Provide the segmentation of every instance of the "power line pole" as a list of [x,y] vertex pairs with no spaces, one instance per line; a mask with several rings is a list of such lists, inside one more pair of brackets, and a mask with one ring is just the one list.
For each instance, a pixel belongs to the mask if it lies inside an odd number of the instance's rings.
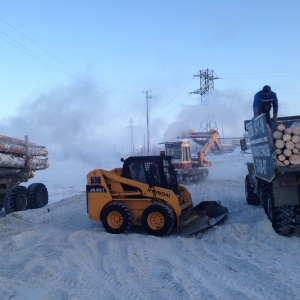
[[133,152],[135,152],[134,149],[134,144],[133,131],[134,125],[133,127],[134,122],[131,117],[129,123],[130,123],[131,139],[131,154],[133,157],[135,153]]
[[151,100],[152,96],[148,94],[151,93],[151,89],[150,91],[147,90],[142,92],[146,94],[146,112],[147,128],[147,154],[149,157],[150,153],[150,142],[149,125],[149,100],[150,98]]

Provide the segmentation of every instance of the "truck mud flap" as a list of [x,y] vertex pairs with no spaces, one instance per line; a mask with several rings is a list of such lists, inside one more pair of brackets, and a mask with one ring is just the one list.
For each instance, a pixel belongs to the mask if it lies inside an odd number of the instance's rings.
[[200,231],[211,227],[217,224],[227,216],[228,210],[226,207],[222,206],[219,202],[215,201],[204,201],[199,204],[192,209],[185,212],[180,216],[180,235],[185,236],[196,233]]

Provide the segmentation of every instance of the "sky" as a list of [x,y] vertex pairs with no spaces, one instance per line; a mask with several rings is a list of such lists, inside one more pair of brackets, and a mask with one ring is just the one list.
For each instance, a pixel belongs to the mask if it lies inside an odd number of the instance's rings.
[[[151,149],[159,149],[159,143],[167,139],[174,139],[182,132],[188,130],[201,131],[203,125],[209,121],[217,125],[222,137],[243,135],[243,120],[252,118],[253,95],[268,83],[279,98],[279,116],[296,115],[300,112],[298,97],[300,90],[300,43],[297,37],[300,29],[299,12],[300,2],[295,0],[288,1],[274,0],[256,1],[220,0],[200,1],[147,1],[91,1],[67,0],[63,1],[3,0],[0,4],[0,28],[1,66],[0,81],[1,89],[0,134],[21,138],[28,134],[31,141],[46,145],[51,155],[59,159],[71,158],[93,164],[96,158],[102,157],[102,164],[111,156],[126,155],[134,149],[135,153],[141,152],[149,138]],[[214,90],[206,96],[207,105],[202,105],[200,94],[190,93],[200,88],[199,71],[208,69],[215,73]],[[147,105],[149,135],[147,137]],[[146,99],[146,90],[152,98]]]

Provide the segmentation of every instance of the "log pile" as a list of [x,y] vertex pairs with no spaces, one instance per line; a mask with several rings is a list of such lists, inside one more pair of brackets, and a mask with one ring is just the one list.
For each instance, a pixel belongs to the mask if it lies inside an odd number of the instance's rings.
[[45,146],[40,146],[34,143],[29,143],[27,139],[23,140],[6,136],[0,135],[0,178],[9,177],[10,174],[31,171],[41,170],[49,167],[48,160],[48,152]]
[[275,151],[277,159],[277,164],[286,166],[291,165],[296,165],[300,164],[300,126],[298,125],[291,127],[287,127],[283,124],[279,124],[277,128],[273,133],[273,137],[275,146]]

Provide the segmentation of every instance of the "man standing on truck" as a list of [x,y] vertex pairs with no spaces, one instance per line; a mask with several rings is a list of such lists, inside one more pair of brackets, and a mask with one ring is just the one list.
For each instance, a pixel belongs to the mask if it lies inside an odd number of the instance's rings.
[[271,92],[271,87],[267,85],[265,85],[262,90],[256,93],[254,97],[253,107],[254,117],[255,117],[261,114],[261,113],[265,113],[267,122],[271,127],[271,119],[270,115],[271,107],[273,107],[273,114],[274,122],[278,121],[277,120],[278,106],[278,101],[276,93],[275,94],[272,90]]

